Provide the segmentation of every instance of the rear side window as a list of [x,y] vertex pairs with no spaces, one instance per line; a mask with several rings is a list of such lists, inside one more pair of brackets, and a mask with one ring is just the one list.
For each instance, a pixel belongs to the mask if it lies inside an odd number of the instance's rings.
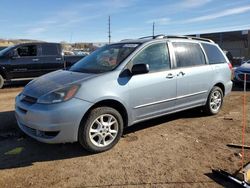
[[223,54],[218,48],[219,47],[209,44],[203,43],[202,45],[205,51],[209,61],[209,64],[216,64],[225,63],[226,61],[226,60]]
[[17,52],[19,56],[23,57],[28,56],[37,56],[37,46],[35,45],[29,45],[25,46],[22,46],[16,49]]
[[46,56],[59,55],[59,52],[58,45],[50,44],[43,44],[42,47],[42,54]]
[[177,42],[173,43],[174,50],[176,59],[177,67],[188,67],[193,66],[202,65],[206,64],[205,57],[203,52],[199,44],[195,43],[190,43]]

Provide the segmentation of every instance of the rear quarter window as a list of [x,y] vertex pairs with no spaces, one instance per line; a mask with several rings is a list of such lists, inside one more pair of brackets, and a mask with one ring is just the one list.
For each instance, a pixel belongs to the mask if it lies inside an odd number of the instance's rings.
[[227,62],[223,54],[219,49],[217,46],[209,44],[203,43],[202,44],[202,45],[204,49],[208,59],[210,65],[211,64],[218,64],[225,63]]

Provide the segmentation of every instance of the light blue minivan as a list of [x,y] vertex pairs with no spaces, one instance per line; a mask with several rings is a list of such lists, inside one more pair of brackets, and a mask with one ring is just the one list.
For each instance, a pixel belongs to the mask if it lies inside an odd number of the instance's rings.
[[119,140],[125,127],[150,119],[176,112],[197,107],[202,107],[206,113],[212,115],[218,113],[222,105],[224,96],[231,92],[232,86],[231,78],[232,67],[224,53],[213,41],[206,39],[182,36],[160,36],[146,37],[134,40],[125,40],[102,47],[81,60],[68,70],[59,70],[40,77],[30,82],[16,98],[16,119],[21,130],[38,141],[49,143],[62,143],[79,141],[84,148],[92,152],[101,152],[112,148]]

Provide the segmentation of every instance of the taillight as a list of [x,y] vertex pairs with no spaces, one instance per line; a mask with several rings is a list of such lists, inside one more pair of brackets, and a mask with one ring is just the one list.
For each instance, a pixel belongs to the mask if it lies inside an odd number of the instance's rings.
[[231,63],[228,63],[228,65],[231,71],[233,70],[233,67]]
[[231,71],[231,80],[235,79],[234,78],[234,74],[233,67],[231,63],[228,63],[229,68]]

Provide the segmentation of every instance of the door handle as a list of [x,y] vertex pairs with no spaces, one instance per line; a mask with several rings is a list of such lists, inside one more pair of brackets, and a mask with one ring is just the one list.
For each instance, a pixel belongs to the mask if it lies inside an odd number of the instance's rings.
[[62,60],[62,58],[56,58],[56,61],[58,61]]
[[170,73],[165,77],[169,79],[170,79],[174,77],[175,76],[171,73]]
[[32,59],[32,61],[36,62],[40,60],[36,58],[37,59]]
[[182,75],[183,76],[186,74],[182,71],[181,71],[176,75],[178,76]]

